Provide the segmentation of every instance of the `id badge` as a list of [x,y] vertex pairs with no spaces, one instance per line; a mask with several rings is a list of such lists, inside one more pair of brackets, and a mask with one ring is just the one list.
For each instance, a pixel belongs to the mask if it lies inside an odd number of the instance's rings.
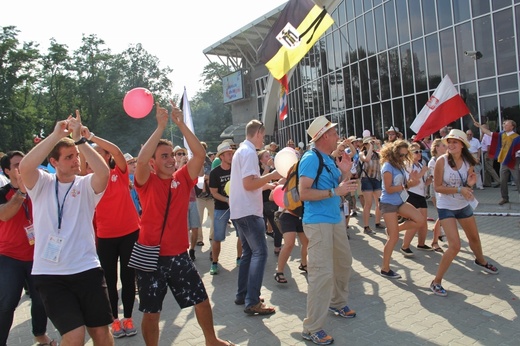
[[344,215],[348,217],[350,213],[349,206],[349,201],[346,201],[343,203],[343,207]]
[[478,201],[476,198],[471,199],[473,200],[469,200],[469,204],[472,208],[474,211],[477,207],[479,202]]
[[401,191],[400,196],[403,202],[406,202],[409,196],[409,195],[406,189],[405,189]]
[[58,263],[64,240],[64,239],[57,236],[51,235],[49,237],[43,253],[42,258],[48,260],[52,262]]
[[35,244],[34,227],[31,223],[29,226],[24,227],[28,240],[30,246],[31,244],[31,246]]

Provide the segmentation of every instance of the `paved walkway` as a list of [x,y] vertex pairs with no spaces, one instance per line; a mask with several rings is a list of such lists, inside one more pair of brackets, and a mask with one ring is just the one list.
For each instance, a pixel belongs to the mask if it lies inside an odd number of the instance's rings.
[[[482,273],[473,263],[473,256],[463,235],[462,249],[447,273],[443,285],[448,291],[448,298],[434,296],[428,288],[441,257],[439,253],[415,251],[415,258],[405,259],[398,251],[394,251],[391,266],[404,277],[399,280],[388,280],[378,275],[385,236],[381,231],[374,237],[365,236],[359,224],[360,217],[351,219],[351,246],[354,259],[350,290],[350,306],[359,313],[355,319],[343,319],[330,314],[325,328],[335,339],[337,345],[519,345],[520,335],[520,255],[520,217],[505,215],[520,215],[519,197],[515,187],[510,187],[510,203],[500,207],[496,204],[500,198],[499,189],[476,190],[475,194],[480,203],[476,211],[485,215],[476,216],[485,255],[501,269],[500,275]],[[216,330],[221,337],[243,345],[306,345],[300,335],[305,314],[307,285],[306,278],[297,268],[299,264],[299,247],[295,248],[285,273],[289,283],[284,285],[276,283],[273,277],[276,266],[272,239],[267,239],[270,252],[262,291],[267,303],[277,307],[277,313],[267,317],[249,317],[242,311],[244,307],[233,304],[237,275],[234,229],[223,245],[220,274],[215,276],[209,275],[209,255],[208,228],[204,232],[206,246],[197,248],[196,264],[206,285],[212,303]],[[180,310],[170,293],[165,300],[161,321],[160,345],[204,345],[204,340],[192,308]],[[16,312],[8,345],[33,345],[30,321],[30,301],[24,295]],[[136,337],[116,339],[117,346],[145,345],[140,333]],[[134,320],[139,327],[142,314],[138,311],[136,302]],[[49,321],[48,329],[51,336],[57,338],[58,334]],[[435,217],[436,213],[430,204],[429,216]],[[92,345],[92,340],[86,340],[86,345]],[[429,222],[430,230],[434,224]]]

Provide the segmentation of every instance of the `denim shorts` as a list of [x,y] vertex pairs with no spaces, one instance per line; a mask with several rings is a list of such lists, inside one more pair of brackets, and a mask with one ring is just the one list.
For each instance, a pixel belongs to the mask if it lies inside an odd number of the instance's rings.
[[229,219],[230,215],[230,209],[223,210],[215,209],[214,212],[213,224],[214,228],[214,235],[213,240],[223,242],[226,238],[226,233]]
[[438,216],[439,220],[448,219],[446,218],[464,219],[473,216],[473,210],[471,206],[467,205],[466,207],[457,210],[443,209],[438,208]]
[[375,178],[363,177],[361,179],[361,190],[362,192],[369,191],[377,191],[382,189],[382,181]]
[[381,214],[390,213],[396,213],[400,207],[400,206],[404,204],[404,202],[398,205],[395,205],[387,203],[380,202],[380,208]]
[[200,228],[201,226],[201,222],[199,214],[197,205],[197,201],[192,201],[194,202],[189,202],[188,217],[188,224],[190,229],[193,228]]

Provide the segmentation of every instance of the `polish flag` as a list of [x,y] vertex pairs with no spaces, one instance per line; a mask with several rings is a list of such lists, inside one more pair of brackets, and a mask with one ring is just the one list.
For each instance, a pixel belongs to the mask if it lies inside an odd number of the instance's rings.
[[415,142],[429,136],[452,122],[470,113],[470,111],[453,84],[449,76],[446,75],[436,89],[410,127],[416,133]]

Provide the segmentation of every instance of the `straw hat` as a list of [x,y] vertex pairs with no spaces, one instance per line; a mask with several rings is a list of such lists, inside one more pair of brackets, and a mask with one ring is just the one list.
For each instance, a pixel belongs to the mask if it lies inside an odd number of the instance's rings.
[[222,142],[217,148],[217,152],[216,156],[218,157],[225,152],[230,151],[234,152],[233,151],[235,150],[231,147],[231,144],[227,142]]
[[391,126],[390,126],[388,130],[387,129],[386,133],[392,132],[399,133],[399,129],[397,127]]
[[127,153],[126,154],[125,152],[124,157],[127,163],[130,161],[134,160],[134,158],[131,154]]
[[186,149],[181,147],[177,145],[177,146],[174,147],[173,151],[176,155],[177,152],[182,150],[182,152],[183,150],[185,154],[187,154],[187,150]]
[[457,129],[452,129],[447,136],[445,136],[442,140],[445,145],[447,145],[447,140],[451,138],[459,140],[464,143],[467,148],[469,149],[470,145],[467,139],[467,136],[465,132]]
[[334,127],[338,124],[336,123],[332,123],[324,116],[319,116],[312,122],[307,130],[307,134],[311,137],[310,143],[314,142],[320,138],[325,132]]

